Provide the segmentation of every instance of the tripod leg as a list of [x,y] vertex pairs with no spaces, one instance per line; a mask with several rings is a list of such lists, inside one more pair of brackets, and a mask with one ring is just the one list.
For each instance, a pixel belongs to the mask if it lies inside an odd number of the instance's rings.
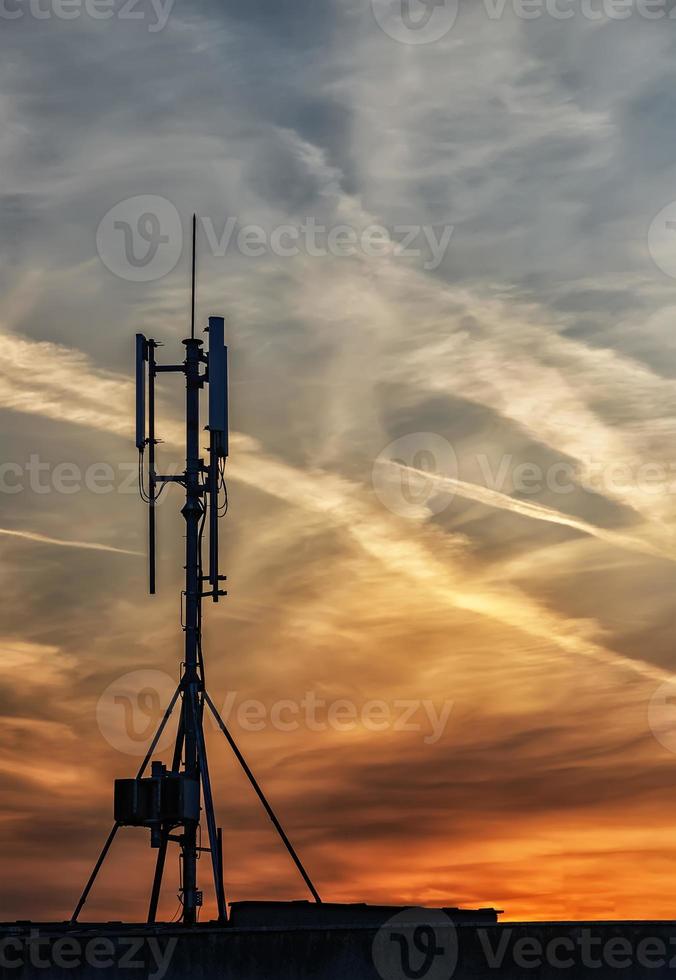
[[218,828],[217,834],[218,848],[219,874],[219,882],[220,890],[223,895],[225,902],[224,877],[223,841],[223,837],[222,828]]
[[204,793],[205,807],[212,863],[215,892],[217,901],[219,921],[223,922],[227,921],[227,913],[218,848],[218,843],[214,808],[202,722],[202,708],[198,705],[196,688],[192,687],[189,694],[195,727],[197,747],[198,761]]
[[167,836],[168,832],[163,830],[162,835],[162,839],[158,853],[151,897],[148,916],[148,924],[155,924],[157,912],[167,852],[168,841]]
[[183,715],[181,714],[179,725],[172,764],[172,772],[178,773],[180,768],[185,733],[184,728]]
[[179,685],[166,711],[137,774],[136,779],[140,779],[143,775],[151,758],[154,753],[168,721],[172,713],[181,691],[181,685]]
[[[148,924],[154,924],[156,919],[166,858],[168,843],[168,831],[163,828],[162,839],[158,853],[148,916]],[[172,767],[173,772],[179,771],[184,738],[183,719],[181,715],[175,746]]]
[[85,903],[113,842],[120,826],[116,821],[113,827],[99,857],[99,858],[89,879],[82,894],[71,919],[72,924],[76,923],[79,915]]
[[[120,825],[116,822],[113,827],[78,903],[71,919],[71,923],[76,923],[80,913],[85,903],[119,829]],[[162,735],[181,691],[181,686],[179,685],[166,711],[138,772],[135,779],[141,779]]]
[[316,902],[321,905],[321,899],[317,891],[291,843],[251,770],[245,760],[207,692],[205,690],[205,700],[251,784],[298,870]]

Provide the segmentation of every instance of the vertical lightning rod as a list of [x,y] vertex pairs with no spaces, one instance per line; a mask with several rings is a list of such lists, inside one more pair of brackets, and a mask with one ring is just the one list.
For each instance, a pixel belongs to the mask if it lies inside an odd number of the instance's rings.
[[195,317],[196,295],[196,256],[197,222],[197,216],[193,213],[192,224],[192,264],[191,287],[191,339],[195,340]]

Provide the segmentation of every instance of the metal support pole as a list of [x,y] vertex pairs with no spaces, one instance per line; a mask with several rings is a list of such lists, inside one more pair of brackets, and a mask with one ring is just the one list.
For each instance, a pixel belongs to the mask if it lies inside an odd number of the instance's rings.
[[202,724],[202,713],[195,687],[190,697],[196,724],[198,759],[204,794],[205,808],[213,872],[214,886],[218,909],[218,917],[220,922],[227,922],[227,912],[220,865],[218,854],[218,845],[215,816],[208,764],[206,748]]
[[116,836],[120,826],[116,821],[108,837],[97,862],[87,883],[73,914],[71,918],[71,924],[77,923],[79,915],[87,900],[88,896]]
[[168,831],[163,828],[162,833],[162,839],[158,853],[150,903],[148,917],[148,924],[154,924],[156,920],[157,911],[166,859],[168,840]]
[[184,740],[183,718],[181,717],[179,723],[172,764],[172,772],[177,773],[180,771]]
[[[201,680],[198,672],[199,638],[202,584],[200,578],[200,537],[199,528],[204,508],[201,483],[202,460],[199,455],[199,397],[201,385],[200,372],[202,340],[189,339],[183,342],[186,348],[185,372],[186,376],[186,438],[185,503],[182,512],[186,525],[185,604],[185,649],[183,682],[184,690],[182,713],[185,742],[184,771],[187,778],[200,780],[198,753],[198,715],[191,705],[192,691],[195,685],[201,690]],[[197,822],[185,821],[181,856],[183,876],[183,921],[185,925],[194,925],[197,920]]]
[[294,848],[256,779],[206,690],[204,694],[205,700],[240,764],[293,861],[316,902],[321,905],[322,900],[298,856]]
[[[158,854],[148,917],[148,923],[153,924],[156,920],[157,911],[166,861],[169,831],[163,827],[162,840]],[[180,769],[184,740],[183,720],[181,715],[175,743],[172,765],[172,772],[178,773]]]
[[222,828],[219,827],[217,831],[218,854],[219,866],[219,873],[220,891],[223,897],[225,903],[224,867],[223,850],[223,835]]
[[179,685],[171,700],[169,705],[166,710],[162,720],[140,767],[136,775],[136,779],[142,778],[162,735],[172,713],[181,692],[181,686]]

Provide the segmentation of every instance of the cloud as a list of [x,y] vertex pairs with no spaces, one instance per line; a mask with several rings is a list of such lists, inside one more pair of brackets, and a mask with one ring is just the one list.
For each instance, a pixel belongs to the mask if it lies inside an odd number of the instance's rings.
[[[269,229],[312,216],[323,225],[454,225],[449,250],[434,273],[404,256],[245,256],[235,248],[217,257],[200,236],[198,323],[215,310],[227,313],[232,359],[231,511],[223,533],[231,596],[204,618],[213,685],[270,700],[311,690],[328,699],[434,698],[454,701],[448,738],[430,748],[414,733],[239,733],[274,799],[279,799],[329,898],[505,904],[513,915],[607,914],[616,894],[623,916],[664,914],[670,889],[644,842],[658,840],[671,861],[663,816],[670,802],[669,759],[650,736],[646,705],[654,686],[670,675],[673,591],[674,304],[670,282],[651,264],[644,236],[650,220],[674,195],[668,140],[654,140],[670,113],[675,38],[659,24],[489,20],[480,4],[463,3],[454,30],[434,45],[398,45],[380,31],[367,3],[253,3],[176,6],[165,31],[152,35],[138,23],[12,21],[1,34],[0,99],[3,228],[0,393],[7,458],[22,462],[27,453],[101,461],[132,458],[132,338],[137,329],[167,341],[166,360],[179,360],[188,311],[187,249],[169,277],[144,285],[118,279],[97,260],[96,227],[111,206],[138,193],[165,195],[187,221],[194,210],[220,230],[228,216]],[[174,674],[181,653],[175,599],[180,589],[182,518],[171,505],[161,507],[162,594],[146,603],[140,564],[104,562],[91,549],[136,553],[143,535],[142,510],[120,494],[99,500],[83,492],[74,498],[26,493],[3,499],[7,543],[0,561],[10,673],[2,694],[8,807],[0,826],[10,914],[63,916],[76,879],[85,878],[109,814],[109,782],[127,768],[96,729],[94,705],[113,677],[142,663]],[[406,522],[379,506],[370,488],[374,460],[393,438],[431,430],[451,442],[460,462],[451,505],[426,521]],[[225,750],[213,747],[213,771],[228,781],[229,887],[249,898],[262,873],[275,896],[296,895],[289,867],[231,769]],[[526,500],[479,485],[475,460],[508,454],[518,463],[567,461],[581,479],[564,505],[545,490]],[[181,385],[165,377],[159,387],[163,462],[181,464]],[[120,870],[112,866],[92,909],[102,916],[144,915],[145,883],[137,900],[120,899]],[[40,858],[40,895],[26,885],[38,860],[18,856],[13,840],[19,825]],[[85,793],[72,777],[76,745],[87,745],[92,769]],[[638,476],[655,463],[665,473],[657,492]],[[57,839],[65,844],[46,875],[43,858]],[[64,779],[45,788],[44,755]],[[127,844],[141,868],[141,838]],[[614,478],[585,491],[599,471]],[[25,549],[19,536],[54,547]],[[22,759],[37,760],[22,781]]]
[[[255,444],[234,434],[235,455],[234,478],[254,485],[257,489],[278,496],[290,503],[310,509],[323,516],[329,525],[340,525],[366,552],[393,570],[398,568],[441,600],[490,617],[543,638],[548,637],[564,651],[596,659],[600,662],[630,670],[657,681],[665,679],[668,673],[647,663],[618,656],[580,634],[580,625],[559,620],[539,607],[537,603],[517,593],[484,588],[479,584],[475,590],[468,590],[459,584],[456,571],[430,554],[425,542],[412,539],[397,523],[376,510],[358,502],[357,487],[342,479],[323,472],[305,473],[256,452]],[[114,432],[124,428],[121,412],[116,414],[112,406],[118,402],[116,382],[104,374],[100,379],[82,359],[72,359],[67,351],[59,351],[59,357],[64,367],[56,382],[49,376],[48,391],[55,383],[65,389],[72,383],[78,368],[86,369],[94,390],[102,385],[108,397],[109,414],[102,416],[98,409],[89,410],[85,404],[71,420],[107,430],[111,422]],[[54,352],[34,344],[35,350],[34,362],[37,366],[35,386],[35,405],[40,405],[44,415],[52,411],[52,403],[44,399],[40,385],[40,356],[50,356]],[[54,410],[58,418],[64,418],[58,404]],[[127,383],[123,381],[118,387],[124,392]]]

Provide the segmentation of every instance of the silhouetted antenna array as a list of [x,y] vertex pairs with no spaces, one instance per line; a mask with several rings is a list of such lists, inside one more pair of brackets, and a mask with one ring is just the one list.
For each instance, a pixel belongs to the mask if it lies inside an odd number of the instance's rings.
[[[316,902],[322,901],[284,830],[206,690],[201,634],[203,599],[210,598],[215,602],[228,593],[220,587],[227,578],[219,571],[219,521],[228,510],[225,465],[229,453],[228,422],[228,352],[224,340],[224,318],[211,316],[208,328],[208,353],[203,352],[203,341],[195,338],[196,216],[192,220],[191,336],[183,342],[186,356],[182,364],[159,365],[156,360],[156,349],[162,345],[140,334],[136,335],[136,444],[139,454],[139,490],[148,507],[148,559],[149,591],[152,596],[156,590],[156,502],[171,482],[184,488],[185,501],[181,512],[186,522],[185,587],[182,596],[185,648],[181,679],[135,778],[115,780],[114,824],[70,921],[76,923],[120,827],[130,826],[149,829],[151,846],[158,851],[147,922],[156,921],[168,845],[173,842],[180,846],[182,923],[194,926],[203,900],[197,873],[199,852],[209,852],[219,921],[227,922],[221,829],[217,827],[203,726],[205,708],[211,711]],[[181,475],[163,475],[156,472],[155,381],[160,373],[182,373],[186,381],[186,467]],[[180,718],[170,768],[152,758],[174,709],[180,701]],[[208,464],[200,455],[200,393],[208,386]],[[203,534],[208,525],[208,571],[202,569]],[[206,822],[209,846],[201,847],[199,831],[202,813]],[[151,761],[151,775],[145,775]]]

